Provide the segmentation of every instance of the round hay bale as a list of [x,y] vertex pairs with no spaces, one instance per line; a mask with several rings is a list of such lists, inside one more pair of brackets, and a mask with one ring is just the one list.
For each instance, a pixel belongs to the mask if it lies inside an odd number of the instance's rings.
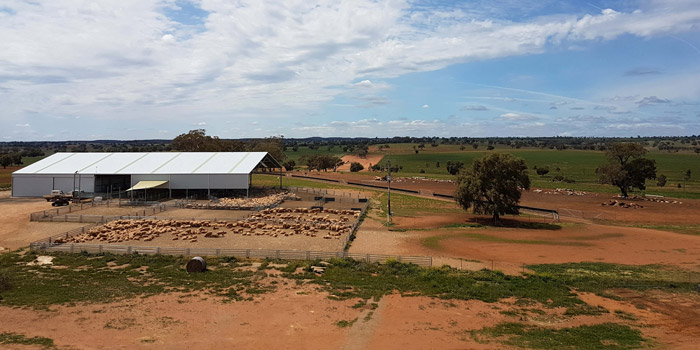
[[206,269],[206,264],[205,260],[201,257],[196,256],[198,257],[194,257],[186,264],[186,269],[188,273],[193,273],[204,272]]

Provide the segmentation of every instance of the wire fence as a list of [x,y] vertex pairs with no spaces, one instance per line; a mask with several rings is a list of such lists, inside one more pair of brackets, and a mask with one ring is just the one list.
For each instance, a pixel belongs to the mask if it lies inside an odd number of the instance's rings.
[[576,218],[594,220],[615,220],[616,216],[614,213],[602,212],[584,211],[572,209],[564,208],[558,208],[558,213],[560,216]]
[[[65,207],[54,210],[36,212],[30,214],[30,221],[45,222],[54,222],[105,223],[113,220],[124,219],[140,219],[151,218],[157,214],[167,210],[167,205],[158,202],[156,205],[142,209],[137,210],[132,214],[107,216],[103,215],[75,214],[75,212],[95,206],[81,205],[75,205],[75,209],[61,212],[58,209],[64,209]],[[110,204],[101,204],[109,207]]]

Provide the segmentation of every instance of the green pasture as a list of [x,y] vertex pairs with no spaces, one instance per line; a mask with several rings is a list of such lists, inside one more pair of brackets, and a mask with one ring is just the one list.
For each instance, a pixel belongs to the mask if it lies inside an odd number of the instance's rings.
[[346,154],[343,150],[341,146],[334,146],[330,151],[327,146],[321,146],[317,149],[311,149],[306,146],[300,146],[297,151],[293,151],[293,147],[287,147],[287,149],[284,153],[287,157],[286,161],[290,160],[294,160],[299,167],[299,159],[304,155],[308,156],[322,154],[326,154],[333,155],[338,157],[342,157]]
[[[525,159],[529,169],[533,187],[552,188],[572,188],[577,190],[614,193],[618,190],[611,186],[599,184],[594,170],[606,161],[604,153],[598,151],[522,149],[523,150],[504,149],[500,151]],[[655,180],[648,181],[646,193],[689,198],[700,198],[700,156],[693,154],[688,154],[657,152],[651,152],[646,156],[655,160],[657,164],[657,174],[665,174],[668,179],[665,187],[658,187]],[[388,160],[403,167],[397,175],[406,177],[419,176],[434,178],[455,178],[446,171],[446,165],[448,161],[463,161],[467,167],[476,159],[494,151],[470,150],[451,152],[433,152],[442,147],[459,148],[452,145],[447,146],[443,145],[434,148],[427,145],[425,150],[418,153],[401,153],[398,146],[383,158],[382,165]],[[544,176],[538,176],[533,168],[534,166],[541,167],[549,167],[550,173]],[[553,182],[552,178],[557,175],[575,180],[575,183]],[[688,182],[684,178],[686,170],[691,170],[691,178]],[[678,188],[679,183],[682,187]]]

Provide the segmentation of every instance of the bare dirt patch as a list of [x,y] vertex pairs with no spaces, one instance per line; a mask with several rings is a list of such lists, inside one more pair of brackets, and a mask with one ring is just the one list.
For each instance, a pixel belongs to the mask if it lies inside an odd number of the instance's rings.
[[26,246],[31,242],[64,232],[84,225],[85,224],[68,223],[29,222],[29,213],[51,208],[51,204],[42,199],[8,198],[0,198],[0,247],[4,247],[11,250]]
[[369,171],[371,166],[379,163],[383,157],[383,155],[374,155],[370,154],[364,158],[354,155],[346,155],[341,158],[345,163],[336,169],[339,171],[350,171],[350,167],[351,163],[356,162],[360,163],[364,168],[361,172],[365,172]]

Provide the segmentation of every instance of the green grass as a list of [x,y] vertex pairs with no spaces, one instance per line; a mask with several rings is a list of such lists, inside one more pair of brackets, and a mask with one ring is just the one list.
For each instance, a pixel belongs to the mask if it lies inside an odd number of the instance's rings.
[[[233,270],[238,265],[229,259],[208,258],[207,263],[214,269],[200,274],[189,274],[183,269],[188,260],[184,257],[129,255],[89,255],[60,253],[50,254],[54,257],[53,264],[62,268],[54,268],[46,266],[26,266],[37,257],[32,252],[22,256],[16,253],[0,254],[0,275],[8,276],[12,288],[2,293],[4,305],[42,307],[55,304],[68,304],[80,302],[108,302],[140,296],[145,296],[171,292],[187,292],[203,290],[226,299],[239,299],[243,290],[252,295],[272,291],[271,287],[259,285],[259,276],[257,272]],[[108,269],[108,262],[114,262],[117,266],[129,264],[126,269]],[[143,266],[148,266],[146,274],[136,269]],[[86,266],[83,271],[74,269],[81,266]]]
[[37,336],[29,338],[22,334],[15,333],[9,332],[0,333],[0,344],[5,344],[28,345],[26,346],[36,345],[40,346],[45,349],[55,349],[56,347],[53,340],[49,338]]
[[[438,213],[442,214],[453,213],[464,213],[464,210],[459,207],[455,202],[439,200],[408,195],[393,193],[391,195],[391,210],[395,216],[412,216],[423,213]],[[378,192],[379,194],[375,196],[380,202],[379,209],[381,212],[381,216],[386,216],[388,209],[388,194],[384,192]]]
[[351,327],[358,319],[356,318],[352,320],[341,320],[337,322],[336,323],[337,326],[341,328]]
[[614,323],[608,323],[556,329],[543,327],[525,325],[517,323],[500,323],[498,325],[471,332],[472,337],[479,342],[496,341],[506,345],[522,348],[539,349],[566,349],[601,350],[635,349],[645,347],[646,340],[642,336],[641,332],[628,326]]
[[[619,191],[613,186],[599,184],[595,171],[605,160],[604,152],[597,151],[565,150],[561,151],[546,149],[515,149],[498,145],[494,151],[487,151],[483,144],[476,152],[470,147],[461,152],[458,145],[440,145],[434,148],[427,144],[425,149],[419,150],[419,154],[415,154],[413,148],[414,144],[392,144],[390,148],[378,153],[386,154],[382,164],[388,160],[403,167],[396,175],[405,177],[420,176],[433,178],[451,179],[455,177],[447,173],[446,166],[447,161],[463,161],[467,167],[477,158],[496,151],[507,152],[524,159],[531,170],[533,166],[550,167],[550,173],[545,176],[537,176],[533,169],[531,176],[533,187],[550,188],[571,188],[584,191],[614,193]],[[646,156],[657,161],[657,174],[664,174],[669,178],[666,187],[658,187],[655,180],[648,181],[645,193],[684,198],[700,198],[700,156],[687,153],[670,153],[658,151],[652,151]],[[296,154],[290,154],[290,149],[286,153],[290,159],[298,159],[301,155],[322,154],[343,152],[338,146],[330,153],[324,146],[317,150],[312,150],[302,146]],[[575,183],[552,182],[552,178],[557,175],[561,175],[575,180]],[[689,169],[693,175],[690,181],[684,181],[685,171]],[[359,175],[376,176],[374,172],[364,172]],[[678,183],[682,184],[682,188],[675,187]],[[440,162],[440,167],[436,167],[436,162]],[[561,171],[556,171],[557,166]]]
[[632,227],[651,229],[671,232],[684,234],[695,235],[700,235],[700,225],[689,224],[691,225],[633,225]]
[[313,150],[308,147],[304,146],[303,147],[299,146],[297,152],[293,151],[292,147],[288,147],[284,153],[288,159],[285,160],[293,160],[298,164],[296,165],[300,167],[299,160],[304,155],[308,156],[320,154],[327,154],[336,156],[340,158],[346,154],[342,149],[342,147],[338,146],[333,147],[332,150],[329,151],[327,146],[322,146],[315,150]]

